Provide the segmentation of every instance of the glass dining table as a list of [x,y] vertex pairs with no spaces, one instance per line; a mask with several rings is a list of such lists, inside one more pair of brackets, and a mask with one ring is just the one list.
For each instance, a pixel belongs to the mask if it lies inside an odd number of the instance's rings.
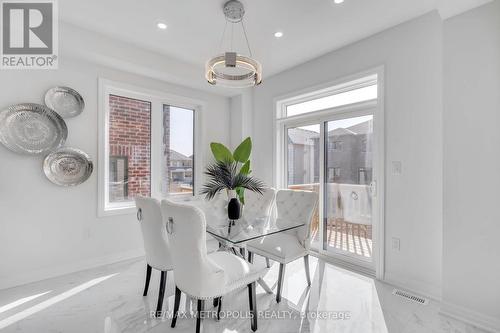
[[223,245],[230,247],[234,247],[243,248],[247,242],[259,239],[266,236],[298,228],[304,226],[304,223],[300,223],[283,226],[277,226],[274,219],[270,216],[252,217],[251,218],[243,216],[241,219],[234,221],[229,220],[223,217],[219,217],[216,219],[210,219],[211,216],[207,216],[208,219],[206,229],[207,233],[219,241]]
[[[200,208],[204,212],[206,223],[206,232],[219,242],[219,250],[223,250],[230,251],[242,257],[247,260],[245,256],[247,242],[257,240],[267,236],[303,227],[306,224],[299,222],[289,222],[285,225],[277,225],[275,217],[264,214],[260,216],[254,213],[246,215],[244,210],[241,219],[234,221],[229,220],[223,206],[211,203],[202,199],[194,198],[196,197],[182,200],[183,202]],[[258,282],[266,292],[271,293],[273,292],[261,278]]]

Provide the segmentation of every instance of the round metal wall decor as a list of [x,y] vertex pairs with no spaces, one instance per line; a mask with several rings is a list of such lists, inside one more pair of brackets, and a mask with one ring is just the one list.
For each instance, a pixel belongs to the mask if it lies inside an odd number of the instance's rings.
[[67,127],[65,122],[60,115],[49,108],[43,105],[31,103],[24,103],[11,106],[6,109],[0,111],[0,141],[9,149],[17,153],[32,154],[42,154],[50,151],[63,145],[67,137],[68,133]]
[[76,186],[86,181],[92,173],[93,169],[93,164],[88,154],[78,149],[67,147],[62,147],[49,154],[45,159],[43,165],[43,169],[46,176],[52,183],[62,186]]
[[85,105],[84,101],[82,97],[78,92],[71,88],[67,87],[55,87],[48,90],[45,95],[45,103],[48,107],[52,109],[58,113],[64,118],[74,117],[80,114],[83,110]]

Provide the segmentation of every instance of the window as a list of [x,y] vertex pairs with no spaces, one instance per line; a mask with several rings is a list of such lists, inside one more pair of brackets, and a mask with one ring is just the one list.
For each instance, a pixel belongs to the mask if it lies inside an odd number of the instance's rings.
[[337,151],[342,151],[342,141],[330,141],[328,142],[329,148],[330,150]]
[[337,182],[340,178],[341,174],[341,170],[340,167],[332,167],[328,168],[328,182],[333,183],[333,182]]
[[162,194],[165,195],[177,193],[193,193],[194,139],[194,110],[167,105],[163,105],[163,138],[162,155],[165,167],[162,177]]
[[109,126],[108,131],[109,139],[108,143],[109,161],[109,203],[124,202],[132,201],[135,196],[151,196],[151,156],[150,152],[151,142],[151,102],[114,95],[109,95]]
[[99,188],[98,203],[100,215],[128,213],[135,211],[134,198],[138,196],[161,198],[172,195],[193,195],[196,177],[195,162],[195,130],[196,110],[200,107],[198,102],[176,96],[163,95],[157,92],[152,92],[134,88],[105,80],[100,80],[101,103],[99,117]]
[[327,96],[310,100],[303,102],[286,106],[286,117],[289,117],[337,107],[362,102],[377,99],[377,83],[375,82],[360,88],[344,91],[340,91],[332,93]]

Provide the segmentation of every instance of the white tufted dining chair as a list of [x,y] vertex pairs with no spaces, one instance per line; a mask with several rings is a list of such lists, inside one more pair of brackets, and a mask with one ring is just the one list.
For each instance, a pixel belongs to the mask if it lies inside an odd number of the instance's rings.
[[262,194],[250,191],[245,191],[245,201],[243,213],[245,217],[252,218],[256,218],[269,216],[273,207],[276,192],[274,188],[266,188]]
[[[167,225],[167,231],[174,267],[174,278],[176,287],[173,317],[171,326],[175,328],[182,291],[193,299],[197,299],[197,311],[196,332],[200,332],[201,322],[201,312],[203,312],[205,300],[218,299],[230,292],[244,286],[248,288],[251,317],[251,328],[254,332],[257,328],[257,312],[255,282],[265,274],[267,270],[259,268],[240,257],[224,251],[220,251],[208,254],[206,250],[206,221],[202,210],[195,206],[163,200],[161,204],[163,215]],[[219,300],[219,312],[221,303]]]
[[[276,190],[273,188],[266,188],[262,194],[256,192],[250,191],[245,191],[245,203],[243,209],[243,216],[250,221],[257,218],[267,217],[271,215],[272,210],[274,206],[274,202],[276,194]],[[269,258],[266,258],[267,267],[270,268]],[[245,253],[245,249],[239,251],[244,255]]]
[[[168,199],[174,202],[185,203],[189,204],[194,205],[201,209],[207,218],[207,222],[210,224],[209,218],[218,221],[225,219],[222,217],[227,216],[227,200],[220,195],[217,195],[214,199],[210,200],[206,200],[203,196],[197,195],[193,196],[186,196],[172,197]],[[207,235],[207,252],[209,253],[214,252],[218,250],[220,246],[219,242],[216,239],[209,235]]]
[[284,228],[291,225],[296,225],[296,222],[305,223],[302,227],[264,237],[247,243],[247,249],[249,253],[249,261],[253,261],[253,253],[257,254],[280,263],[277,294],[276,301],[280,303],[285,271],[285,265],[303,256],[305,268],[307,283],[311,284],[309,269],[308,253],[310,245],[310,226],[317,203],[318,199],[318,193],[308,191],[286,190],[278,190],[276,196],[276,210],[277,214],[276,225]]
[[167,272],[173,269],[165,226],[162,215],[160,203],[157,199],[142,197],[136,197],[135,200],[137,211],[137,218],[140,223],[147,263],[146,274],[146,278],[143,296],[147,296],[152,268],[161,271],[160,284],[156,314],[161,317],[162,306],[165,291],[165,287],[167,276]]

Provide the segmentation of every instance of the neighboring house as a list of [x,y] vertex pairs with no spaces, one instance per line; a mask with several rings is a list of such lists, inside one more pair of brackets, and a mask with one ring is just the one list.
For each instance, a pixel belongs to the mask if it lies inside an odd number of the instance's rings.
[[[360,184],[369,184],[372,179],[372,129],[373,123],[371,120],[345,128],[337,128],[328,132],[328,138],[325,157],[326,165],[326,179],[329,183]],[[288,130],[288,173],[289,185],[296,184],[310,184],[319,182],[319,133],[313,131],[297,128]]]
[[372,179],[372,129],[373,123],[371,120],[345,128],[338,128],[328,132],[328,144],[326,157],[327,169],[327,182],[331,183],[356,184],[369,184]]
[[193,156],[186,156],[176,151],[171,149],[170,154],[168,169],[169,177],[170,181],[174,183],[185,184],[191,185],[192,183]]
[[288,129],[288,184],[291,185],[316,183],[319,182],[319,133],[312,131],[299,128]]

